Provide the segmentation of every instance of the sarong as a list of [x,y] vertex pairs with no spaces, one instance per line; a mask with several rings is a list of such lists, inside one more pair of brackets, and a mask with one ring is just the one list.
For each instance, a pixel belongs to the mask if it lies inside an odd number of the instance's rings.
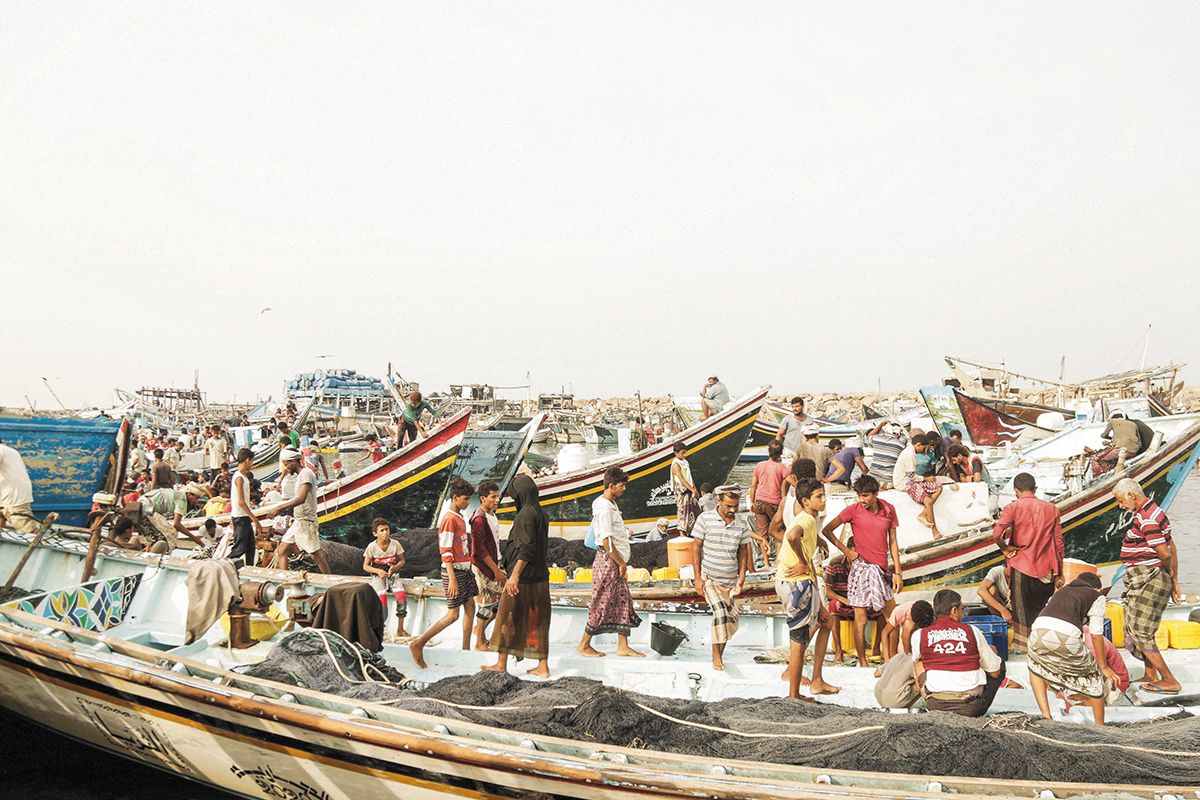
[[1143,661],[1143,653],[1158,651],[1155,639],[1165,609],[1170,600],[1171,582],[1169,575],[1159,567],[1144,565],[1134,565],[1127,568],[1124,577],[1125,632],[1130,654]]
[[801,581],[776,581],[775,590],[785,611],[790,641],[807,646],[818,618],[815,585],[811,579]]
[[611,558],[605,549],[598,549],[593,562],[593,585],[585,631],[590,636],[606,633],[615,633],[627,636],[631,629],[641,625],[641,619],[634,610],[632,597],[626,579],[619,574],[615,560]]
[[925,499],[933,493],[936,488],[936,483],[931,487],[923,477],[913,476],[909,481],[906,487],[906,492],[913,501],[919,505],[923,505]]
[[472,571],[474,575],[477,587],[476,612],[476,619],[487,621],[494,619],[498,608],[503,590],[503,584],[487,576],[477,567],[473,566]]
[[1017,653],[1025,652],[1030,631],[1030,627],[1042,611],[1054,592],[1054,582],[1044,582],[1016,570],[1009,569],[1010,594],[1013,611],[1013,621],[1011,625],[1013,632],[1013,639],[1010,652]]
[[449,569],[444,565],[441,571],[442,586],[447,600],[447,607],[451,609],[460,607],[477,595],[478,591],[474,576],[471,569],[456,569],[455,572],[457,592],[451,596],[449,589]]
[[714,644],[725,644],[731,639],[738,627],[739,613],[732,597],[733,585],[725,586],[710,579],[705,581],[705,598],[712,609],[713,614],[712,625],[712,640]]
[[881,611],[893,597],[890,571],[866,561],[860,557],[851,563],[848,576],[847,597],[852,607],[865,608],[869,611]]
[[537,583],[520,583],[517,597],[512,597],[506,592],[502,593],[496,617],[496,625],[491,637],[489,650],[514,655],[517,659],[528,658],[541,660],[548,658],[551,611],[549,581]]
[[685,491],[676,495],[677,521],[679,530],[689,534],[696,520],[696,510],[697,506],[690,491]]
[[1101,670],[1081,634],[1074,636],[1058,631],[1039,627],[1032,630],[1029,636],[1027,653],[1029,669],[1054,687],[1096,698],[1106,697],[1109,688]]

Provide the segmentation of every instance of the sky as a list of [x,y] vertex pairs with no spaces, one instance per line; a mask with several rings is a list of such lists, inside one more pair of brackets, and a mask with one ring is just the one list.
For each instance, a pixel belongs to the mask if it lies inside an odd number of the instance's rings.
[[580,395],[695,394],[706,375],[719,374],[735,396],[770,383],[778,393],[912,389],[944,377],[943,355],[954,354],[1054,378],[1064,355],[1068,381],[1138,366],[1149,329],[1148,362],[1200,361],[1196,291],[1200,228],[1200,6],[1188,2],[844,4],[685,2],[358,3],[258,2],[51,4],[12,1],[0,21],[0,270],[4,338],[0,405],[54,407],[44,377],[68,406],[110,405],[113,387],[199,384],[217,402],[278,395],[289,375],[330,366],[381,375],[389,364],[430,391],[466,381],[572,390]]

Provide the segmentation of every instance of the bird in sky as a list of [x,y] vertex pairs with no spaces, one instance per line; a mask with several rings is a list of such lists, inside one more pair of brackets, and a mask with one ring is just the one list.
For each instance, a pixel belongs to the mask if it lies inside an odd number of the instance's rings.
[[272,311],[272,307],[264,307],[259,311],[258,315],[261,316],[266,313]]

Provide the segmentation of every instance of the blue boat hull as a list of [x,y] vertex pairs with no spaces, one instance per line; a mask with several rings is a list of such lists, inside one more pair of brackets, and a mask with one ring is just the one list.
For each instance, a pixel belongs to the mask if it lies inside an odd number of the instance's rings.
[[0,440],[20,452],[33,484],[34,514],[40,518],[51,512],[58,512],[60,524],[84,526],[92,504],[92,495],[103,488],[106,476],[115,457],[116,437],[121,421],[107,419],[85,420],[42,418],[0,417]]

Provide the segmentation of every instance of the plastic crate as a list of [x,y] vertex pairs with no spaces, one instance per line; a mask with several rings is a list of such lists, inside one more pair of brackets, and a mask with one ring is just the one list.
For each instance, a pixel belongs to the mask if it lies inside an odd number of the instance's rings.
[[1008,654],[1008,633],[1009,625],[1003,618],[995,615],[974,615],[964,618],[964,622],[980,629],[986,639],[1002,660],[1007,660]]

